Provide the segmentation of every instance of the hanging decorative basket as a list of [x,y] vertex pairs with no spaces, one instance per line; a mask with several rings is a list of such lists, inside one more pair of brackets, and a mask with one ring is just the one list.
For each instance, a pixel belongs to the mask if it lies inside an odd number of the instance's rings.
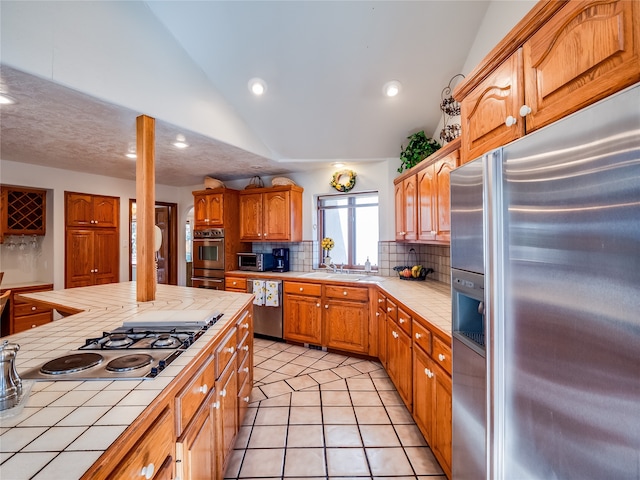
[[352,170],[342,170],[335,172],[330,183],[333,188],[340,192],[349,192],[355,186],[356,182],[356,173]]
[[251,178],[250,182],[246,187],[245,185],[245,189],[262,188],[264,187],[264,183],[262,179],[258,176],[255,176]]

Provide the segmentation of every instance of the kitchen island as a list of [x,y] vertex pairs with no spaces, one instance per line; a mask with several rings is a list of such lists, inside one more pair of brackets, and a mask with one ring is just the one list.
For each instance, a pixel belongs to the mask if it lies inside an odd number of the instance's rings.
[[[123,322],[150,311],[181,310],[208,310],[222,313],[223,317],[209,329],[155,378],[140,380],[41,381],[34,383],[26,406],[17,416],[7,416],[6,410],[0,420],[0,477],[4,479],[105,478],[112,476],[125,478],[145,472],[155,478],[173,477],[175,468],[224,468],[224,449],[232,446],[236,428],[243,411],[240,402],[248,404],[251,385],[252,295],[165,285],[157,285],[156,301],[137,302],[135,282],[120,283],[30,294],[26,297],[32,302],[63,310],[82,310],[82,312],[5,338],[20,345],[16,363],[18,374],[77,349],[88,339],[121,326]],[[220,441],[225,445],[215,445],[216,458],[199,459],[189,454],[189,448],[204,438],[211,442]],[[210,435],[201,435],[205,426],[211,430]],[[228,386],[234,394],[225,397]],[[237,373],[241,363],[244,374]],[[226,425],[216,426],[226,419]]]

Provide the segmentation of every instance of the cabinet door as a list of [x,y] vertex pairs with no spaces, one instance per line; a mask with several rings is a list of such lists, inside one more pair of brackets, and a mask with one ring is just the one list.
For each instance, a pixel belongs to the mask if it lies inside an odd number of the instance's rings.
[[434,400],[432,423],[433,428],[432,435],[431,449],[449,478],[451,477],[452,425],[452,381],[450,376],[442,369],[433,362],[432,369],[434,376],[434,391],[433,402]]
[[[179,478],[186,480],[216,480],[215,445],[215,410],[208,401],[176,444],[177,455],[180,462],[177,463]],[[215,398],[215,392],[211,392],[210,398]]]
[[217,441],[216,449],[218,457],[217,460],[217,471],[224,472],[229,453],[231,452],[238,429],[237,416],[238,387],[237,382],[237,372],[235,359],[233,359],[216,382],[216,389],[218,397],[217,424],[218,428],[216,441]]
[[404,198],[404,240],[416,240],[417,238],[417,175],[413,175],[403,180]]
[[321,297],[286,294],[284,304],[284,339],[317,345],[321,345],[322,340],[321,319]]
[[386,298],[378,292],[378,302],[376,315],[378,332],[378,357],[382,365],[387,369],[387,323]]
[[417,425],[423,434],[428,444],[432,446],[432,440],[434,408],[435,385],[432,363],[428,355],[414,345],[413,348],[413,416]]
[[[521,52],[519,51],[510,57],[483,81],[466,97],[461,101],[462,135],[462,162],[464,163],[478,157],[494,148],[504,145],[518,138],[524,134],[524,123],[519,116],[518,111],[524,98],[521,85]],[[505,125],[506,119],[510,116],[517,120],[512,126]]]
[[418,238],[421,240],[435,240],[436,228],[434,218],[434,212],[437,208],[434,204],[435,195],[436,191],[433,166],[430,166],[420,171],[417,175],[418,199]]
[[369,311],[367,303],[352,301],[347,301],[331,299],[325,303],[324,317],[325,329],[325,345],[328,347],[358,353],[369,354],[369,349],[368,335]]
[[288,191],[278,191],[263,194],[263,208],[264,222],[263,224],[264,230],[262,239],[268,241],[288,241],[290,238],[290,222],[291,216],[289,199],[290,195]]
[[93,284],[117,283],[119,279],[119,261],[118,234],[116,230],[111,229],[109,230],[95,230],[93,234],[93,239],[94,245],[93,249],[94,253],[93,264],[94,273]]
[[402,329],[398,327],[394,321],[387,319],[387,352],[388,372],[400,395],[407,407],[411,410],[412,398],[412,346],[411,339]]
[[66,261],[65,278],[65,288],[72,288],[93,285],[93,268],[94,250],[93,231],[84,229],[74,229],[72,230],[67,230],[66,248],[65,257]]
[[584,1],[580,2],[570,2],[535,33],[523,46],[523,54],[525,85],[525,103],[533,110],[526,117],[527,132],[540,128],[628,86],[640,81],[640,4],[636,1],[620,1],[614,2]]
[[434,168],[434,175],[436,186],[434,208],[434,217],[437,221],[435,232],[435,240],[441,242],[450,242],[451,231],[450,214],[450,172],[458,166],[458,151],[442,159],[435,163]]
[[66,200],[65,204],[66,224],[67,226],[76,227],[84,227],[93,225],[93,202],[92,195],[76,193],[65,192],[65,196]]
[[114,197],[97,196],[93,196],[93,226],[96,227],[112,228],[118,226],[119,210],[119,199]]
[[263,209],[262,194],[244,194],[240,196],[240,239],[251,241],[262,240],[263,226]]
[[404,193],[403,182],[398,182],[395,186],[395,234],[396,240],[404,240],[405,224]]
[[194,225],[197,227],[223,227],[223,203],[224,199],[223,194],[218,193],[216,194],[204,194],[194,195]]

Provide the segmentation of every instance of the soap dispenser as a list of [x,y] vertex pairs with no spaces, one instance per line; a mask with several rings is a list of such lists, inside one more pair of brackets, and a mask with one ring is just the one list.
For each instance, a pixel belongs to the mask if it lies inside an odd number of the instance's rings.
[[364,266],[364,271],[367,272],[371,272],[371,265],[368,255],[367,257]]

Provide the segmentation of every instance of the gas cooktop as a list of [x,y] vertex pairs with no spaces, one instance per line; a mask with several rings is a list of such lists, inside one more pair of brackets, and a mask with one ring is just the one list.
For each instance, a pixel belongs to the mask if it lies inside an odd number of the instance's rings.
[[110,332],[104,332],[99,337],[87,339],[84,345],[63,355],[20,374],[23,379],[46,380],[114,380],[153,379],[176,358],[185,351],[214,324],[223,316],[219,313],[209,313],[204,321],[193,322],[189,320],[183,324],[172,325],[162,319],[155,323],[145,319],[138,323],[131,321]]

